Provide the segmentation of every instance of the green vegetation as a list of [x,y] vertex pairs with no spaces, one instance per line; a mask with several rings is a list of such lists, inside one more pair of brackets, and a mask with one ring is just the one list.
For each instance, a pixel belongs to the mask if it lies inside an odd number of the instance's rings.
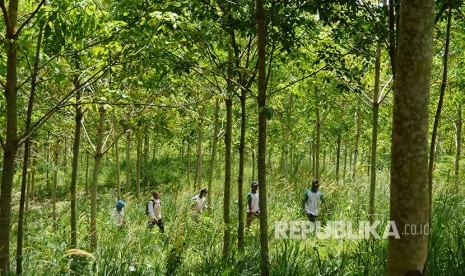
[[[246,249],[243,255],[237,253],[237,247],[234,243],[232,254],[234,261],[225,264],[221,257],[222,243],[221,178],[215,178],[212,202],[209,212],[204,215],[200,224],[195,223],[190,216],[191,197],[195,194],[186,182],[183,164],[185,160],[163,155],[154,164],[153,168],[161,168],[149,176],[147,182],[154,185],[147,185],[140,200],[131,191],[122,196],[126,202],[125,213],[126,225],[120,229],[116,227],[116,220],[111,215],[115,201],[114,166],[113,162],[108,162],[102,173],[102,194],[98,200],[99,247],[95,253],[89,253],[88,221],[89,200],[81,190],[78,197],[78,227],[80,251],[69,250],[67,241],[69,234],[69,201],[60,201],[57,206],[59,219],[55,225],[51,223],[51,202],[45,198],[38,197],[31,206],[28,213],[24,254],[24,270],[33,275],[247,275],[259,274],[260,250],[257,219],[253,222],[251,230],[246,235]],[[270,177],[269,204],[270,240],[272,275],[361,275],[382,275],[386,273],[387,239],[323,239],[310,235],[305,239],[274,239],[274,225],[276,221],[306,220],[300,209],[302,193],[310,184],[311,178],[302,178],[292,183],[287,182],[282,175],[275,174]],[[428,264],[428,271],[433,275],[459,275],[465,267],[465,251],[463,245],[463,213],[465,209],[464,192],[462,188],[451,194],[451,185],[441,181],[435,192],[435,201],[431,253]],[[321,214],[322,221],[350,220],[356,225],[358,221],[367,220],[368,176],[361,176],[355,184],[349,181],[343,183],[323,182],[322,189],[327,198],[329,209]],[[166,234],[160,234],[156,227],[151,231],[146,228],[145,205],[153,189],[161,191]],[[377,192],[377,209],[381,211],[375,216],[382,221],[388,221],[389,191],[387,173],[381,173],[379,178],[380,188]],[[236,204],[232,209],[232,225],[237,225]],[[41,185],[37,187],[38,195],[46,194],[47,188]],[[251,171],[248,167],[246,179],[250,179]],[[63,191],[65,187],[62,182],[58,188]],[[236,237],[237,230],[233,229],[232,237]],[[159,174],[161,183],[156,182]]]

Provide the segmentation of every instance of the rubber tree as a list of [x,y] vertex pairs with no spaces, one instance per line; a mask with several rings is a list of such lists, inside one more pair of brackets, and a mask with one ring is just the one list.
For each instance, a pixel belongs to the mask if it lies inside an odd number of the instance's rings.
[[[401,2],[398,50],[395,64],[393,122],[391,152],[392,158],[391,169],[390,220],[394,222],[397,229],[405,230],[405,225],[412,224],[422,227],[429,227],[430,201],[427,170],[428,166],[428,128],[429,96],[433,50],[434,1],[411,0]],[[387,275],[421,275],[425,268],[428,250],[428,238],[427,234],[411,235],[401,232],[397,238],[393,235],[389,236],[388,246]]]

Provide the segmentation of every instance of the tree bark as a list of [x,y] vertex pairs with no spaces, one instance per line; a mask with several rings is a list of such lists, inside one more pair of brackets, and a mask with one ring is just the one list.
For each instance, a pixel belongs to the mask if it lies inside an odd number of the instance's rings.
[[[434,164],[436,148],[436,140],[439,145],[439,139],[437,139],[439,125],[444,98],[447,84],[448,70],[448,60],[450,41],[451,17],[452,10],[449,5],[448,17],[447,21],[446,40],[443,59],[443,70],[442,81],[440,90],[440,94],[433,125],[429,156],[428,177],[430,212],[432,209],[432,190],[433,182]],[[431,213],[430,218],[431,220]]]
[[370,222],[373,222],[373,217],[375,210],[375,194],[377,167],[377,148],[378,128],[379,106],[379,92],[380,74],[381,52],[381,45],[382,44],[378,43],[376,56],[375,71],[375,81],[373,97],[372,106],[372,111],[373,115],[372,122],[372,134],[371,157],[371,170],[370,185],[369,204],[369,208],[368,213]]
[[462,105],[463,104],[459,103],[457,113],[457,118],[454,123],[455,123],[456,135],[456,140],[455,144],[456,146],[455,167],[455,171],[454,178],[456,187],[458,187],[459,181],[460,166],[461,146],[461,137],[463,120],[462,115]]
[[116,184],[117,198],[120,199],[121,199],[121,190],[120,171],[120,167],[119,148],[119,137],[117,137],[114,145],[115,147],[115,155],[116,165],[115,163],[116,169]]
[[391,182],[390,220],[395,222],[396,226],[399,230],[400,238],[389,237],[387,268],[388,275],[421,275],[424,271],[428,250],[428,238],[427,234],[413,235],[403,232],[406,225],[415,225],[419,228],[430,227],[429,221],[430,217],[429,203],[430,199],[428,188],[428,175],[424,173],[428,167],[428,113],[433,47],[433,21],[434,1],[413,0],[402,2],[402,7],[400,13],[400,24],[396,73],[394,80],[394,101],[393,114]]
[[266,166],[266,125],[267,127],[266,108],[266,55],[265,51],[266,45],[266,36],[265,13],[263,0],[256,0],[257,31],[258,33],[258,103],[259,118],[258,135],[258,179],[260,187],[259,196],[259,207],[261,212],[260,217],[260,242],[261,248],[260,252],[261,256],[261,276],[267,276],[270,274],[270,262],[268,242],[267,200]]
[[[81,98],[81,93],[82,92],[78,91],[75,96],[77,105],[76,104],[75,119],[75,129],[73,147],[72,171],[71,180],[70,193],[71,215],[71,241],[70,248],[77,248],[77,211],[76,192],[77,180],[78,176],[79,154],[81,134],[81,127],[83,115],[83,111],[80,104]],[[76,53],[75,60],[75,66],[77,72],[80,67],[80,63],[78,55]],[[75,75],[73,83],[75,88],[79,87],[79,76]]]
[[53,228],[56,229],[57,223],[57,215],[56,211],[57,193],[58,179],[59,161],[59,143],[57,142],[54,147],[54,173],[53,180],[52,201],[52,212]]
[[126,175],[125,192],[128,192],[129,190],[131,178],[131,158],[130,153],[131,145],[130,140],[131,142],[131,131],[127,131],[126,136]]
[[336,164],[336,182],[338,183],[340,179],[340,166],[341,148],[341,135],[340,133],[337,137],[337,141]]
[[90,235],[90,248],[95,252],[97,248],[97,241],[98,237],[97,230],[97,195],[98,179],[100,170],[100,166],[103,155],[103,143],[104,129],[104,125],[106,114],[104,106],[99,106],[99,119],[97,132],[96,143],[96,151],[94,157],[94,166],[92,183],[91,190],[91,212]]
[[140,136],[140,133],[139,133],[137,134],[136,135],[137,142],[136,165],[136,196],[138,199],[140,195],[141,181],[141,175],[142,151],[142,140]]
[[220,103],[218,97],[215,101],[214,125],[214,131],[212,139],[211,157],[209,171],[208,190],[210,194],[211,195],[207,198],[209,203],[211,203],[213,195],[212,192],[212,182],[215,164],[218,139],[219,125],[218,126],[219,117],[219,113]]
[[13,180],[15,169],[15,158],[18,148],[17,103],[17,50],[19,47],[16,32],[18,5],[18,0],[10,0],[8,3],[8,18],[4,18],[6,32],[4,41],[4,49],[6,48],[7,55],[6,76],[4,95],[6,103],[6,138],[3,159],[3,169],[1,187],[0,214],[0,271],[2,275],[9,275],[9,261],[11,213],[11,207]]
[[318,98],[317,90],[315,87],[315,105],[316,125],[316,134],[315,155],[315,164],[314,179],[320,179],[320,154],[321,134],[321,125],[320,114]]
[[355,141],[353,157],[352,170],[352,181],[355,181],[356,174],[357,168],[357,162],[359,147],[360,134],[361,130],[360,121],[361,121],[360,116],[360,109],[357,105],[356,116],[356,124]]
[[239,161],[238,184],[238,237],[238,251],[243,254],[244,250],[244,203],[243,188],[244,176],[245,148],[246,120],[246,91],[243,87],[241,90],[240,102],[241,104],[241,122],[240,133],[239,156]]
[[203,135],[203,131],[202,127],[203,123],[203,107],[199,106],[199,114],[197,129],[198,138],[197,140],[197,144],[196,165],[196,176],[195,183],[196,189],[200,189],[202,186],[202,173],[203,175],[202,168],[202,151]]
[[223,260],[228,261],[230,257],[230,245],[231,241],[230,220],[230,207],[231,175],[232,135],[232,50],[229,50],[228,57],[228,66],[227,89],[227,98],[225,99],[226,111],[226,121],[225,144],[225,176],[224,189],[223,212],[223,219],[225,227],[224,231],[223,248]]

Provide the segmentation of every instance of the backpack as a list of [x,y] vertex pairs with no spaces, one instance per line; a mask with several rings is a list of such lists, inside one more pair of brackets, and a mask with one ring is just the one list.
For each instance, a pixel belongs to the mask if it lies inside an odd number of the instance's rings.
[[[145,210],[146,215],[150,214],[149,213],[148,208],[148,202],[145,207],[146,207]],[[152,199],[150,200],[148,200],[152,202],[153,208],[155,204],[155,201]]]

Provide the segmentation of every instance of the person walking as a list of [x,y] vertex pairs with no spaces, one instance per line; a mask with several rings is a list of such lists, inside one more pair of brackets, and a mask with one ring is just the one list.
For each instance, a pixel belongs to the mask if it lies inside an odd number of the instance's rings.
[[164,226],[161,213],[161,200],[158,192],[152,192],[152,197],[147,204],[146,208],[146,212],[148,220],[148,228],[152,228],[156,225],[158,226],[161,233],[164,233]]
[[259,198],[258,189],[259,185],[257,181],[253,181],[251,184],[251,191],[246,195],[247,201],[247,207],[246,214],[247,212],[246,221],[246,229],[249,229],[250,225],[251,225],[252,221],[255,217],[259,218],[260,214],[259,203]]

